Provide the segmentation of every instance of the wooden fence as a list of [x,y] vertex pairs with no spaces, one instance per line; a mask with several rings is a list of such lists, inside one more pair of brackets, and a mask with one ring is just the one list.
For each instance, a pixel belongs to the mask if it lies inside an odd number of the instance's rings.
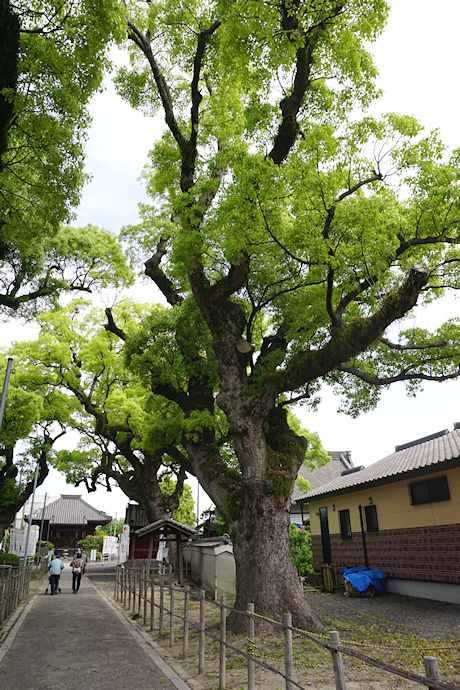
[[29,585],[31,576],[32,564],[30,563],[25,568],[22,566],[0,565],[0,626],[12,614],[22,600],[27,594],[29,590]]
[[[284,678],[286,690],[304,689],[294,678],[294,670],[292,637],[294,633],[329,651],[337,690],[346,690],[343,662],[343,655],[348,655],[380,669],[436,690],[460,690],[460,686],[441,682],[437,661],[434,657],[424,657],[425,676],[377,660],[340,644],[338,631],[329,632],[329,640],[323,641],[305,631],[293,627],[290,613],[283,614],[283,623],[271,621],[257,614],[252,603],[248,604],[247,611],[238,611],[226,605],[226,597],[222,596],[220,603],[205,599],[205,590],[200,590],[200,596],[193,595],[190,586],[180,587],[175,584],[171,576],[157,578],[143,570],[120,566],[116,570],[114,597],[120,602],[153,633],[156,625],[159,639],[164,637],[169,626],[169,643],[172,648],[175,641],[177,621],[181,621],[183,646],[182,658],[187,660],[189,652],[189,632],[194,629],[198,636],[198,673],[204,673],[206,637],[220,645],[218,690],[226,690],[226,653],[228,649],[247,660],[247,690],[254,690],[256,664]],[[256,621],[266,621],[279,630],[284,637],[284,672],[268,664],[255,654],[255,635]],[[230,611],[247,618],[248,641],[246,652],[228,643],[226,633],[226,616]],[[220,634],[216,635],[206,630],[205,611],[205,602],[220,609]],[[199,603],[199,624],[194,623],[190,616],[190,606],[192,599]],[[182,598],[183,615],[179,614],[177,608],[178,597]],[[169,610],[165,605],[165,590],[169,593]]]

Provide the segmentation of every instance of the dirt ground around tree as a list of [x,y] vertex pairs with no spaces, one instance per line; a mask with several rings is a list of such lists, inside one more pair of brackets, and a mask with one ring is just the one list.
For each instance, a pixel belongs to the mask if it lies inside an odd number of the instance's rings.
[[[460,606],[446,603],[388,594],[373,598],[346,599],[342,592],[326,595],[315,590],[305,590],[306,599],[325,623],[324,636],[315,636],[321,643],[328,639],[328,630],[339,631],[341,644],[361,654],[424,676],[423,658],[430,655],[437,658],[442,680],[460,689]],[[162,638],[158,636],[159,616],[156,606],[152,640],[161,647],[161,654],[166,662],[183,669],[185,680],[193,687],[205,690],[216,690],[219,686],[219,628],[220,608],[206,601],[206,641],[204,673],[198,675],[198,634],[190,628],[188,659],[183,659],[182,621],[177,617],[175,624],[174,645],[170,646],[169,615],[165,614]],[[300,634],[294,634],[293,641],[295,671],[294,679],[298,687],[319,690],[336,690],[330,652]],[[360,660],[344,654],[344,667],[347,690],[362,690],[420,688],[420,684],[368,665]],[[253,651],[258,660],[284,672],[284,651],[282,630],[255,635]],[[247,661],[228,648],[226,664],[226,690],[244,690],[247,686]],[[285,690],[285,678],[256,664],[255,677],[255,688],[267,690]],[[118,602],[119,608],[146,631],[150,630],[150,614],[144,626],[142,605],[129,610]],[[227,633],[227,644],[247,653],[247,636]],[[114,602],[114,582],[92,578],[93,583]],[[198,590],[193,590],[190,606],[190,617],[198,625],[199,617]],[[183,597],[178,591],[175,596],[175,611],[178,616],[183,615]],[[167,610],[171,604],[166,588],[163,601]]]

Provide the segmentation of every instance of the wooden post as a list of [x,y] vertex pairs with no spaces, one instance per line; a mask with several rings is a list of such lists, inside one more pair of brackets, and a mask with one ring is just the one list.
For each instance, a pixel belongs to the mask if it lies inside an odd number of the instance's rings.
[[221,596],[220,623],[220,654],[219,677],[219,690],[225,690],[226,659],[226,596]]
[[144,597],[143,618],[143,622],[144,626],[146,625],[147,621],[148,599],[148,577],[146,572],[144,575],[144,593],[143,591]]
[[145,570],[143,568],[143,570],[139,572],[139,581],[138,602],[138,608],[137,612],[139,618],[141,614],[142,593],[144,576],[144,574]]
[[426,678],[432,680],[441,680],[441,676],[439,671],[437,659],[431,656],[424,657],[424,662]]
[[154,597],[155,590],[154,585],[154,578],[153,573],[150,580],[151,592],[150,614],[150,631],[153,632],[154,626],[154,608],[155,604]]
[[5,603],[4,599],[5,591],[4,593],[5,587],[4,582],[1,582],[0,585],[0,626],[3,622],[4,616],[4,607]]
[[[248,621],[248,654],[252,654],[254,650],[255,646],[255,625],[253,616],[249,614]],[[252,659],[248,659],[247,669],[248,681],[248,690],[254,690],[255,686],[255,663]],[[250,613],[254,613],[254,603],[248,603],[247,609]]]
[[149,578],[150,576],[151,562],[152,559],[153,545],[154,536],[152,532],[150,535],[148,552],[147,567],[147,577]]
[[294,690],[294,684],[293,686],[294,676],[293,651],[292,638],[292,613],[284,613],[283,617],[284,639],[285,637],[284,652],[285,667],[286,685],[285,683],[286,690]]
[[170,587],[170,641],[169,646],[172,647],[174,643],[174,637],[175,633],[174,626],[175,621],[174,620],[175,596],[174,584],[171,580]]
[[178,570],[178,584],[183,586],[184,576],[183,560],[182,543],[182,537],[178,532],[177,537],[177,548]]
[[[343,666],[342,655],[339,651],[331,650],[334,673],[336,685],[336,690],[346,690],[346,686]],[[340,644],[339,633],[336,631],[330,631],[329,634],[330,641],[336,644]]]
[[115,574],[114,593],[114,597],[117,601],[118,599],[118,585],[119,571],[119,567],[116,567]]
[[199,662],[198,673],[200,674],[204,672],[205,646],[205,590],[200,590],[200,609],[199,632]]
[[164,598],[164,580],[160,580],[160,592],[159,615],[159,637],[161,638],[163,635],[163,630]]
[[131,610],[131,599],[132,579],[132,570],[129,570],[127,574],[128,574],[128,610]]
[[190,585],[186,585],[184,595],[184,620],[183,643],[183,658],[186,659],[188,658],[188,648],[189,626],[189,612],[190,590]]
[[137,572],[135,569],[133,572],[133,598],[132,611],[133,615],[135,614],[137,601]]

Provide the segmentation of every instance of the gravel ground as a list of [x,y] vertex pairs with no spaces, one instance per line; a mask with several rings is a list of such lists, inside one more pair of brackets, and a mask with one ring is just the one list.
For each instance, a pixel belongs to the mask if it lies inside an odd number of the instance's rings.
[[376,623],[387,629],[416,636],[426,640],[443,639],[460,639],[460,605],[387,593],[380,596],[369,598],[345,598],[342,591],[338,591],[332,594],[322,594],[313,590],[308,596],[310,602],[322,619],[327,622],[339,619],[355,624],[358,622],[364,625],[368,622],[374,624]]

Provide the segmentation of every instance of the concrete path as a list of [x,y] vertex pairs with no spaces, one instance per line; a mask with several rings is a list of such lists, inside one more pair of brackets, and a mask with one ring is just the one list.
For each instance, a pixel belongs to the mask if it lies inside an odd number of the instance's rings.
[[165,663],[144,639],[142,632],[136,631],[120,612],[98,592],[86,576],[82,577],[81,587],[78,593],[72,594],[70,566],[66,562],[61,577],[62,593],[55,596],[45,595],[46,577],[42,581],[42,587],[25,608],[0,649],[0,688],[7,690],[58,690],[80,690],[84,688],[102,690],[190,690],[188,685]]

